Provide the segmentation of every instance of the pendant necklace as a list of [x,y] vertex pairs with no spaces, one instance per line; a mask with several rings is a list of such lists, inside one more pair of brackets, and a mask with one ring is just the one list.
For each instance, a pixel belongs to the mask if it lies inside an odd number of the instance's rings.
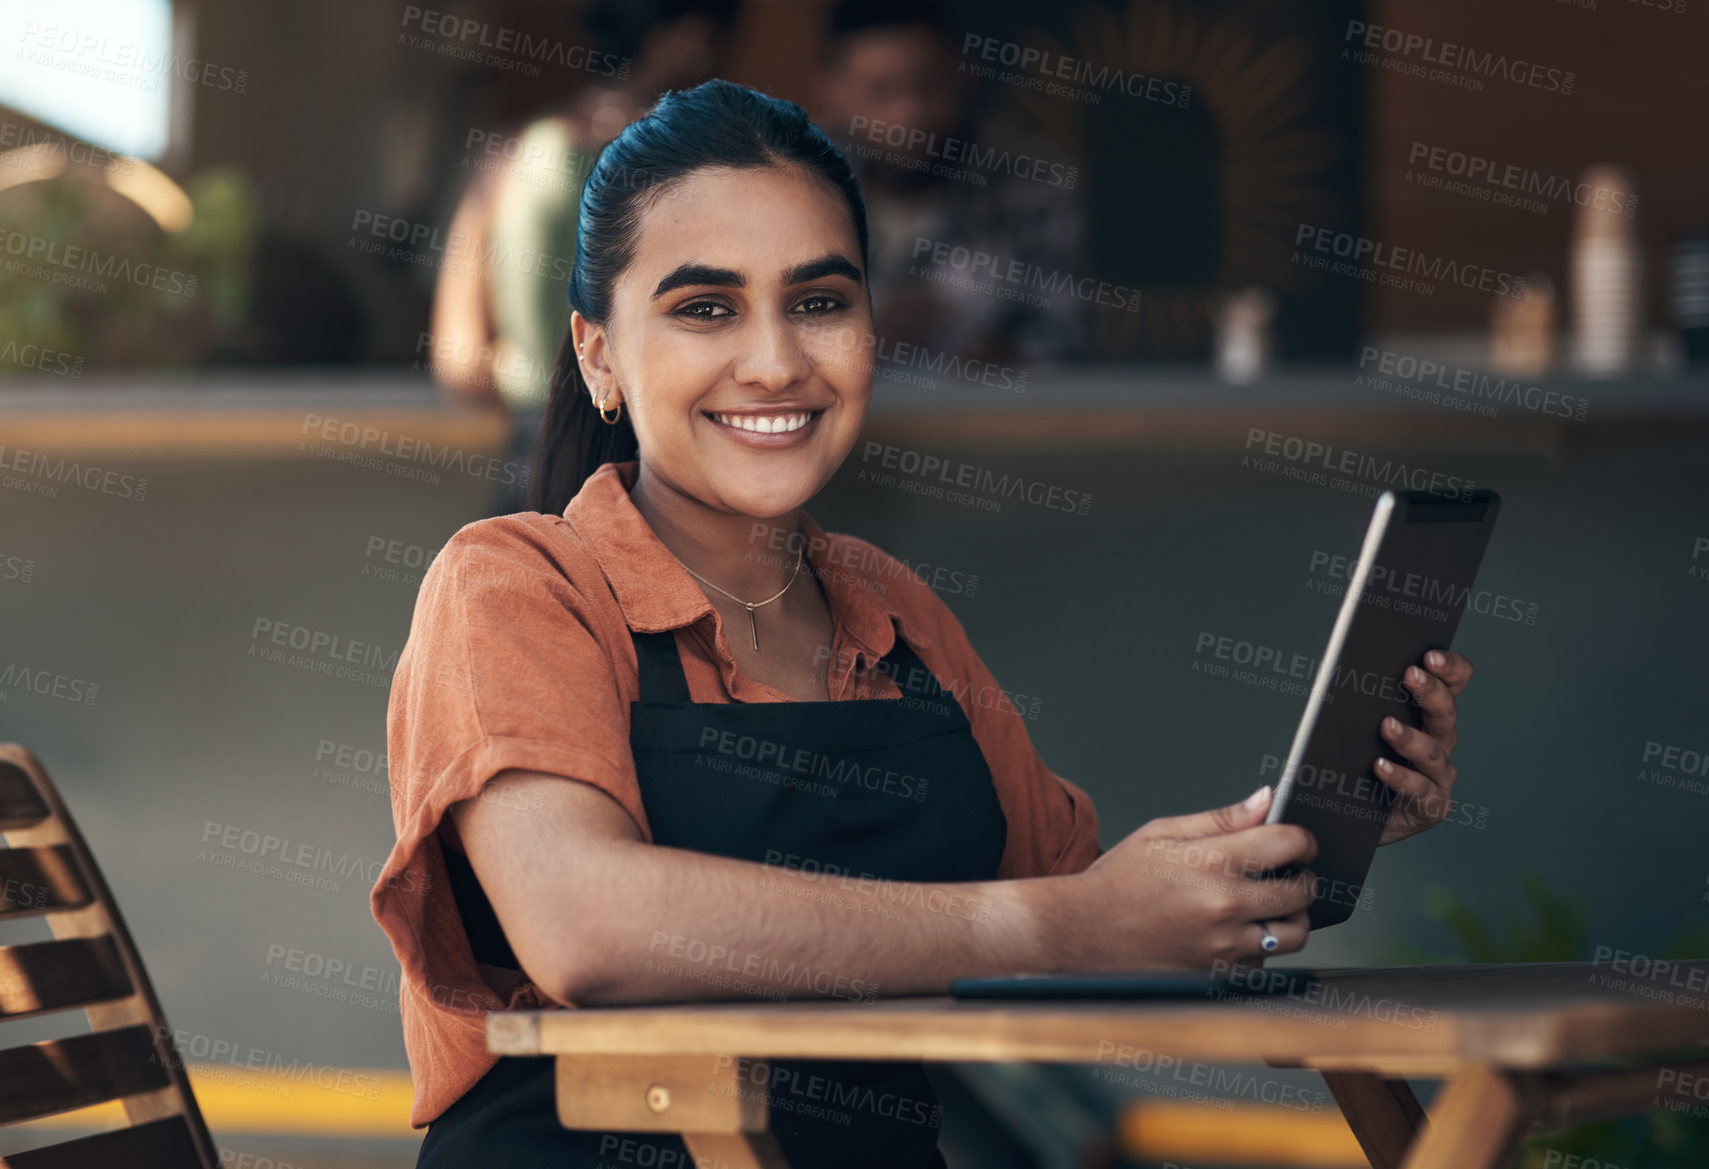
[[744,606],[749,617],[753,650],[758,651],[757,628],[755,613],[757,608],[777,600],[789,589],[798,575],[803,562],[804,546],[798,553],[798,560],[789,580],[777,593],[761,601],[746,601],[723,589],[699,574],[678,559],[678,563],[693,577],[714,590]]

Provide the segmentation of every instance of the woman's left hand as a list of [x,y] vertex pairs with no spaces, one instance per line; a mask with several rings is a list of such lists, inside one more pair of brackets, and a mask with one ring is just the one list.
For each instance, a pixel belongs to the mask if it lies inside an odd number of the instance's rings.
[[1452,651],[1433,650],[1426,654],[1422,666],[1409,667],[1402,681],[1422,709],[1422,729],[1413,729],[1393,718],[1385,718],[1379,732],[1385,741],[1412,766],[1408,767],[1379,758],[1374,775],[1397,793],[1379,844],[1390,844],[1423,831],[1442,821],[1453,807],[1451,795],[1457,774],[1450,757],[1457,740],[1457,697],[1472,678],[1473,667],[1465,657]]

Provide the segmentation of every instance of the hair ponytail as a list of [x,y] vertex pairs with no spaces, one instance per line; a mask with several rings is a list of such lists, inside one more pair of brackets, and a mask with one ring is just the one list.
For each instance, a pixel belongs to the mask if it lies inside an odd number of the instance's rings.
[[[567,293],[572,307],[593,324],[609,321],[613,286],[634,256],[641,217],[662,188],[694,171],[711,167],[745,169],[796,165],[823,180],[843,198],[855,225],[863,270],[868,261],[868,234],[864,200],[847,160],[798,105],[725,80],[712,80],[687,90],[666,93],[647,115],[631,123],[601,151],[584,185],[579,208],[575,261]],[[580,371],[572,334],[567,330],[556,361],[540,430],[529,507],[552,515],[562,512],[590,475],[604,463],[632,460],[640,451],[627,412],[613,425],[602,421]]]

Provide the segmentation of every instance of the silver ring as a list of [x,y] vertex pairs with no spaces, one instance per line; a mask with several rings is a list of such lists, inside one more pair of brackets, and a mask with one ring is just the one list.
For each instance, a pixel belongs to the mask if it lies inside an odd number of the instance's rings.
[[1263,926],[1264,932],[1260,942],[1261,948],[1268,953],[1275,953],[1280,947],[1280,939],[1271,932],[1267,926]]

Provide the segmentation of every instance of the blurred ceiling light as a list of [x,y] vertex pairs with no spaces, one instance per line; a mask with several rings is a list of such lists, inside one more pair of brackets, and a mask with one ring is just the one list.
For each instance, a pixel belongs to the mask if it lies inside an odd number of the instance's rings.
[[56,177],[65,170],[65,159],[54,146],[46,143],[39,143],[10,150],[0,154],[0,190],[30,182],[40,181]]
[[139,159],[127,158],[128,167],[103,171],[108,187],[132,200],[153,218],[162,229],[170,233],[180,232],[189,226],[193,215],[192,202],[184,190],[168,176],[157,168]]
[[[177,233],[188,227],[193,217],[192,202],[184,190],[161,170],[139,159],[114,155],[115,166],[108,168],[79,166],[69,171],[74,176],[86,175],[101,182],[133,202],[147,214],[166,232]],[[37,143],[0,153],[0,191],[27,183],[53,179],[69,172],[61,148],[51,143]]]

